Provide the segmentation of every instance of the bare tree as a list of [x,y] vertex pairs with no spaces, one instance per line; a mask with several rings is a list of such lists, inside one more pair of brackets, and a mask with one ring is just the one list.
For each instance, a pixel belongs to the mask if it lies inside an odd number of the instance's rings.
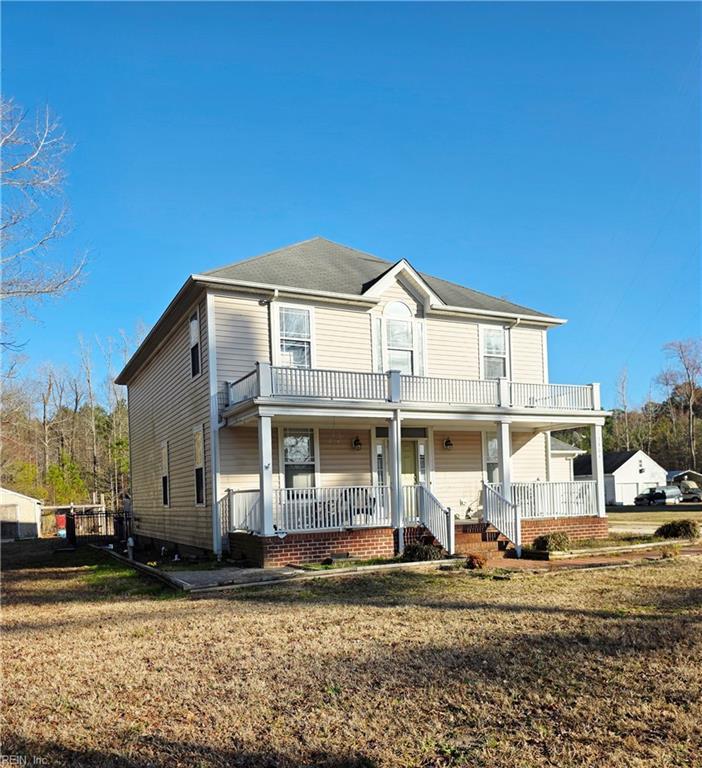
[[617,380],[618,405],[621,409],[622,413],[624,429],[624,437],[625,449],[629,452],[631,443],[630,434],[628,398],[628,370],[624,366]]
[[85,379],[87,397],[87,401],[90,409],[90,428],[92,447],[92,484],[93,494],[96,496],[98,492],[98,478],[99,470],[98,447],[98,442],[96,418],[96,398],[93,383],[93,376],[92,359],[90,349],[84,342],[82,338],[79,338],[81,362]]
[[[0,237],[2,280],[0,299],[10,302],[20,310],[27,312],[27,302],[49,296],[61,295],[77,284],[85,265],[84,256],[67,265],[59,261],[51,261],[48,255],[49,247],[67,234],[67,204],[64,192],[64,158],[70,148],[59,122],[51,114],[48,107],[31,118],[11,100],[0,97],[0,183],[2,190],[2,205],[0,211]],[[11,348],[13,343],[5,340],[2,345]]]
[[695,426],[695,409],[700,393],[700,380],[702,376],[702,343],[700,339],[685,340],[669,342],[663,348],[676,364],[676,368],[666,372],[666,379],[684,400],[687,413],[688,433],[688,444],[689,456],[692,469],[697,469],[697,460]]

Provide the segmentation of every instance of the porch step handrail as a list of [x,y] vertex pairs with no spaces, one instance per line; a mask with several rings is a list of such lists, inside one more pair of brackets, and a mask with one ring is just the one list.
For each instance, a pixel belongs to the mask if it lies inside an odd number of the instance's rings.
[[273,522],[275,531],[289,533],[311,531],[338,530],[360,528],[387,527],[391,525],[390,495],[389,486],[366,486],[313,487],[305,488],[282,488],[273,490]]
[[483,519],[495,528],[514,545],[517,557],[521,557],[521,517],[519,505],[511,502],[495,489],[493,484],[483,483]]
[[451,556],[455,551],[455,528],[453,514],[450,508],[444,506],[425,485],[418,485],[417,492],[420,523],[428,529]]

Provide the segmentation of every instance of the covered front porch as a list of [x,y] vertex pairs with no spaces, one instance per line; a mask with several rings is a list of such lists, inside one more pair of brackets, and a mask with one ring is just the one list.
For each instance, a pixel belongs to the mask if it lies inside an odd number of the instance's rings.
[[[545,418],[529,414],[520,419],[496,414],[418,412],[381,409],[325,409],[300,407],[280,409],[255,404],[220,430],[220,465],[218,514],[225,547],[232,532],[245,532],[252,537],[293,541],[289,537],[344,533],[345,540],[330,544],[351,550],[355,532],[372,530],[385,551],[390,537],[393,551],[402,551],[407,538],[413,538],[418,530],[428,530],[450,554],[455,550],[455,526],[468,523],[490,525],[520,553],[523,521],[605,517],[602,475],[599,481],[551,482],[548,477],[548,432],[573,423],[573,417]],[[593,415],[590,427],[593,446],[601,445],[601,425]],[[369,543],[373,536],[366,534],[362,539]],[[366,547],[362,554],[374,556]]]

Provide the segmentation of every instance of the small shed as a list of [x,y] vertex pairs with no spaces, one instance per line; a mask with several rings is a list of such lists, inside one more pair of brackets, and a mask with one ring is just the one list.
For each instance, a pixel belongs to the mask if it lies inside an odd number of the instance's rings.
[[586,452],[564,441],[551,434],[550,439],[549,474],[549,480],[555,482],[568,482],[573,481],[574,477],[573,462],[576,457]]
[[0,523],[1,535],[3,539],[39,538],[41,530],[41,519],[42,501],[8,489],[0,488]]
[[[633,505],[636,495],[656,486],[664,486],[668,483],[666,470],[640,449],[627,451],[607,452],[603,454],[605,489],[605,499],[607,505]],[[573,464],[575,478],[579,480],[592,479],[591,454],[585,454],[576,458]]]

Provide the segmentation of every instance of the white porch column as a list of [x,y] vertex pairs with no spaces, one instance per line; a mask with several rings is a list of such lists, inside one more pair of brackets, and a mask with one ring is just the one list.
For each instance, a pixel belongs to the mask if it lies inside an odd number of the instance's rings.
[[501,493],[504,498],[511,502],[512,501],[511,486],[511,432],[510,423],[506,421],[499,421],[497,425],[498,457],[501,486]]
[[600,517],[606,517],[603,452],[602,425],[594,424],[590,426],[591,460],[592,477],[596,484],[596,499],[597,515]]
[[258,442],[259,464],[260,490],[261,530],[262,535],[274,535],[273,520],[273,495],[272,472],[272,429],[270,416],[258,416]]
[[399,408],[394,413],[389,425],[389,462],[391,486],[391,495],[392,525],[398,532],[398,549],[401,553],[404,548],[403,521],[403,499],[401,483],[401,418]]

